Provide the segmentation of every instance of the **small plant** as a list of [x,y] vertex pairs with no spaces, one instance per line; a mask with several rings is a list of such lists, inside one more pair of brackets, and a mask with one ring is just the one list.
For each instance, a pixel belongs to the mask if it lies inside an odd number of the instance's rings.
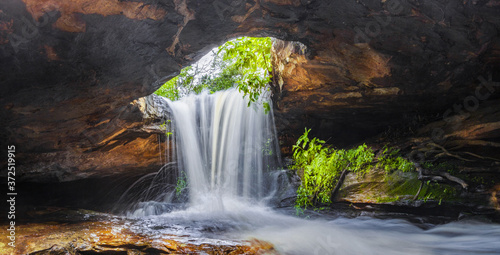
[[187,177],[184,171],[181,171],[177,180],[176,189],[175,187],[176,192],[176,196],[179,197],[182,193],[182,192],[187,186]]
[[271,109],[269,104],[268,102],[264,102],[263,105],[264,110],[265,114],[268,114],[269,113]]
[[166,132],[167,130],[167,126],[165,122],[161,123],[163,124],[159,124],[161,125],[159,126],[161,131]]
[[162,132],[164,132],[167,137],[169,137],[173,135],[173,132],[170,130],[172,130],[171,125],[171,120],[166,120],[168,121],[164,121],[162,124],[161,123],[159,127]]
[[271,156],[273,155],[273,150],[272,145],[273,139],[269,138],[268,138],[264,144],[262,148],[262,152],[264,155]]

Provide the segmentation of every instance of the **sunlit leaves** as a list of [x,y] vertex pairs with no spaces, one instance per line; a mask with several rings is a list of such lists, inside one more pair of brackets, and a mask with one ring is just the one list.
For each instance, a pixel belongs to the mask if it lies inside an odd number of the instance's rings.
[[415,165],[411,162],[400,155],[399,149],[392,148],[390,147],[384,146],[383,151],[381,155],[378,159],[379,163],[376,165],[381,168],[382,168],[387,172],[398,170],[405,172],[415,171]]
[[331,194],[340,176],[342,171],[347,170],[362,175],[366,174],[372,169],[376,167],[384,169],[387,171],[393,170],[410,171],[414,170],[413,164],[399,155],[399,150],[386,147],[375,161],[375,155],[373,150],[364,144],[350,150],[336,149],[324,145],[325,141],[315,138],[309,138],[310,129],[305,129],[304,134],[298,138],[297,142],[293,147],[293,158],[295,163],[292,167],[297,170],[301,176],[302,180],[301,184],[297,191],[296,207],[299,211],[308,206],[315,206],[319,204],[327,204],[331,203]]
[[179,91],[177,87],[178,87],[179,76],[176,76],[167,82],[155,92],[155,94],[168,98],[173,101],[179,99]]
[[240,78],[236,81],[236,85],[240,91],[249,97],[250,101],[256,102],[260,94],[271,81],[271,76],[272,68],[270,60],[271,58],[271,49],[272,43],[270,38],[257,38],[245,37],[228,42],[219,48],[219,54],[223,54],[223,60],[231,63],[227,68],[239,70]]
[[[272,67],[270,62],[271,56],[271,49],[272,43],[270,38],[260,38],[245,37],[230,41],[219,47],[213,63],[213,70],[222,70],[215,75],[191,67],[184,68],[178,76],[166,83],[155,93],[159,95],[164,96],[172,100],[176,100],[183,96],[193,92],[198,93],[206,89],[212,92],[223,90],[236,86],[243,94],[249,98],[250,102],[256,102],[271,80]],[[264,102],[263,107],[267,113],[270,109],[270,105]],[[202,73],[200,78],[195,78]]]

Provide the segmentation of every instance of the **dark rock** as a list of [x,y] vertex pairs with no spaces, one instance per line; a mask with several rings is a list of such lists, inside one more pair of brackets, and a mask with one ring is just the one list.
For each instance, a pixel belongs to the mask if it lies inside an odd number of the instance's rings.
[[[285,148],[293,142],[306,126],[313,128],[315,134],[333,143],[346,144],[358,141],[384,130],[390,125],[398,125],[419,114],[442,114],[447,107],[473,93],[480,82],[478,77],[491,75],[494,81],[499,80],[500,44],[498,33],[500,26],[500,7],[496,1],[434,1],[430,0],[408,1],[293,1],[289,0],[245,1],[188,1],[184,0],[160,1],[46,0],[5,0],[0,3],[0,80],[2,87],[0,94],[1,118],[4,124],[0,127],[2,156],[8,144],[15,144],[19,176],[27,180],[49,181],[54,180],[62,181],[95,176],[105,176],[127,171],[146,172],[158,169],[158,135],[142,128],[146,120],[134,101],[152,93],[183,67],[200,58],[204,53],[228,39],[243,35],[270,36],[289,41],[299,41],[307,46],[306,54],[295,53],[287,60],[276,60],[285,64],[286,68],[278,72],[276,78],[283,80],[283,86],[278,92],[276,104],[280,132]],[[499,97],[497,91],[490,98]]]

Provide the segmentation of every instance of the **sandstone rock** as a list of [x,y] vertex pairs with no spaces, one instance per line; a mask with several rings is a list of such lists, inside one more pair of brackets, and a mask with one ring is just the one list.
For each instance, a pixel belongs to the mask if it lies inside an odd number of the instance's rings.
[[451,104],[473,92],[481,75],[493,74],[493,80],[498,80],[500,44],[498,33],[500,27],[499,6],[492,2],[460,1],[328,1],[324,0],[308,1],[153,1],[49,0],[43,1],[21,0],[5,0],[0,3],[0,79],[2,86],[0,93],[1,118],[4,124],[0,127],[2,155],[8,144],[15,144],[19,164],[18,173],[24,180],[61,181],[133,171],[137,173],[152,171],[159,166],[155,152],[158,148],[157,135],[143,128],[144,122],[143,113],[131,102],[152,93],[183,67],[197,60],[209,50],[230,38],[246,35],[271,36],[288,41],[299,41],[308,47],[305,53],[302,47],[292,54],[285,53],[275,61],[278,92],[276,96],[276,115],[285,154],[306,125],[314,130],[313,134],[339,145],[356,142],[419,114],[439,114]]
[[[17,225],[16,242],[16,249],[8,246],[2,242],[0,246],[1,253],[6,255],[25,254],[85,254],[89,253],[118,254],[210,254],[277,254],[273,246],[267,242],[256,240],[233,245],[227,244],[203,243],[199,244],[177,241],[175,236],[164,234],[147,234],[137,231],[137,227],[131,227],[132,221],[127,221],[103,215],[95,215],[95,212],[83,211],[71,211],[62,209],[52,208],[51,211],[40,212],[38,221],[46,217],[50,218],[52,214],[64,215],[57,220],[65,219],[70,221],[66,223],[56,222],[28,223]],[[7,229],[7,224],[0,227]]]

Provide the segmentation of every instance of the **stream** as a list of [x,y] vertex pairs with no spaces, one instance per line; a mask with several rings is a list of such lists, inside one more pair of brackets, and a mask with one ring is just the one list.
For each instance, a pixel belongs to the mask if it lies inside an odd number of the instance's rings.
[[427,223],[424,229],[404,219],[380,219],[364,216],[353,218],[339,217],[329,220],[327,215],[321,219],[305,219],[296,217],[281,211],[277,211],[267,207],[235,204],[235,208],[221,212],[208,212],[200,207],[168,213],[162,215],[145,217],[136,222],[136,231],[153,235],[174,235],[175,239],[182,242],[200,244],[204,243],[217,244],[238,244],[246,240],[258,239],[271,243],[280,254],[454,254],[500,254],[500,225],[475,221],[463,221],[437,225]]
[[296,216],[293,207],[278,208],[277,202],[289,197],[294,187],[285,180],[286,171],[282,171],[272,111],[266,114],[262,102],[272,103],[262,97],[256,103],[250,103],[235,89],[213,93],[204,92],[199,95],[190,95],[176,102],[167,101],[173,117],[166,130],[173,135],[168,137],[168,143],[175,144],[176,149],[164,157],[175,163],[166,166],[156,174],[140,180],[123,195],[118,204],[127,204],[121,210],[131,222],[128,227],[133,231],[149,235],[170,235],[179,241],[188,243],[235,244],[255,239],[271,243],[279,254],[484,254],[500,254],[500,225],[486,222],[467,220],[438,224],[423,221],[419,224],[412,223],[410,217],[380,218],[373,215],[362,215],[358,217],[346,217],[339,214],[308,212],[304,215]]

